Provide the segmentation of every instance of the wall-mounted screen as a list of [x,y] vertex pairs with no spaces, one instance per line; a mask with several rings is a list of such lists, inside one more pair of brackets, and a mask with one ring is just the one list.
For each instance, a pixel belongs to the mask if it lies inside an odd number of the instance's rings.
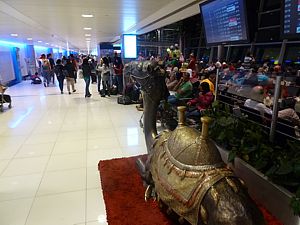
[[282,38],[291,39],[300,37],[300,0],[284,0],[283,3],[281,21],[282,19],[281,34]]
[[248,42],[249,40],[247,21],[245,1],[243,0],[211,0],[199,5],[202,17],[205,32],[206,40],[207,45],[226,44],[242,42]]
[[133,59],[137,58],[137,46],[136,35],[128,35],[126,34],[124,35],[123,36],[122,50],[124,53],[124,58],[129,58]]

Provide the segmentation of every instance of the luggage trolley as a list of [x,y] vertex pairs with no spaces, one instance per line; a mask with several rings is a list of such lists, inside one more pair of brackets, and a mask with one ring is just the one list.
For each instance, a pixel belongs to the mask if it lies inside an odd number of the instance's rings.
[[11,108],[12,107],[11,103],[11,99],[10,95],[8,95],[4,94],[7,88],[7,87],[2,85],[1,83],[0,86],[0,111],[3,112],[4,110],[4,104],[6,103],[8,104],[8,108]]

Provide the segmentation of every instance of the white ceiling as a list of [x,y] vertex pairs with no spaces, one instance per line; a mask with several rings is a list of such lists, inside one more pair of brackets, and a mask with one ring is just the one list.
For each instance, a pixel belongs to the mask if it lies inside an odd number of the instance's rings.
[[[194,15],[199,13],[199,4],[200,0],[4,0],[0,1],[0,40],[6,40],[38,44],[42,46],[60,46],[66,49],[68,44],[70,49],[85,50],[89,47],[94,50],[99,42],[113,42],[118,41],[120,36],[125,33],[133,33],[142,34]],[[85,34],[91,34],[91,41],[89,45],[86,41]],[[94,18],[83,18],[81,14],[92,14]],[[12,32],[18,34],[18,37],[11,37]],[[92,31],[87,31],[82,28],[91,27]],[[34,39],[31,41],[26,40],[29,37]],[[36,41],[42,41],[40,44]]]

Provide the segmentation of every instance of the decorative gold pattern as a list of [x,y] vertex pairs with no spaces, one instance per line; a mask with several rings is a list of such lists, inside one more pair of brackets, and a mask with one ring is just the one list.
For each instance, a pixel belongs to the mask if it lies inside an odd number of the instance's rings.
[[152,189],[152,186],[150,185],[148,185],[145,191],[144,198],[146,203],[151,197]]
[[214,187],[211,187],[210,193],[213,199],[216,204],[218,203],[218,199],[219,199],[218,193],[215,189]]
[[207,212],[203,205],[201,205],[200,208],[201,219],[204,224],[206,225],[207,223],[208,217]]
[[226,180],[227,182],[231,187],[236,194],[238,191],[238,189],[236,185],[233,180],[229,179],[231,178],[226,177]]
[[164,147],[166,146],[162,146],[154,152],[151,167],[151,171],[155,184],[155,189],[160,195],[162,199],[168,206],[172,206],[173,210],[180,215],[185,217],[191,224],[197,224],[198,218],[199,206],[208,190],[214,190],[210,188],[216,183],[226,177],[234,176],[231,170],[223,167],[219,168],[213,167],[199,171],[183,170],[179,168],[169,160],[169,154],[165,154]]
[[[239,184],[238,180],[230,169],[226,167],[221,158],[218,151],[211,141],[207,137],[208,129],[204,126],[202,134],[201,133],[183,125],[171,132],[167,132],[163,134],[156,147],[152,152],[151,165],[150,169],[155,186],[155,190],[159,195],[162,201],[170,208],[180,216],[185,218],[191,225],[197,225],[200,218],[204,224],[208,224],[208,213],[202,204],[207,193],[211,196],[212,204],[217,206],[223,192],[214,188],[214,186],[221,182],[229,184],[221,186],[228,189],[228,185],[233,189],[234,193],[239,192],[239,186],[233,181],[236,180]],[[231,217],[226,217],[229,222]],[[204,119],[204,123],[210,120]]]

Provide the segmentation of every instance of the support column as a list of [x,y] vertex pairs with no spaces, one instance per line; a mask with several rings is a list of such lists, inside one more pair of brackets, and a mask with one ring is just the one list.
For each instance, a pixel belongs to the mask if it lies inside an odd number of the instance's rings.
[[224,57],[223,54],[224,56],[224,45],[218,45],[217,60],[220,62],[222,62]]
[[214,47],[211,47],[209,59],[209,63],[212,63],[213,61],[213,59]]
[[281,84],[282,76],[277,76],[276,78],[275,91],[274,96],[273,109],[271,125],[269,137],[270,141],[273,142],[274,140],[276,128],[276,125],[278,116],[278,112],[279,98],[281,90]]
[[162,32],[163,34],[162,29],[157,29],[157,39],[158,43],[160,43],[159,47],[158,45],[158,50],[157,54],[160,56],[163,56],[161,55],[162,53],[162,45],[161,47],[162,40],[161,42],[162,36]]
[[283,63],[283,60],[286,48],[287,40],[288,39],[284,39],[282,43],[280,52],[278,60],[278,63],[281,64]]
[[228,46],[226,57],[225,59],[227,63],[229,61],[232,47],[230,46]]

